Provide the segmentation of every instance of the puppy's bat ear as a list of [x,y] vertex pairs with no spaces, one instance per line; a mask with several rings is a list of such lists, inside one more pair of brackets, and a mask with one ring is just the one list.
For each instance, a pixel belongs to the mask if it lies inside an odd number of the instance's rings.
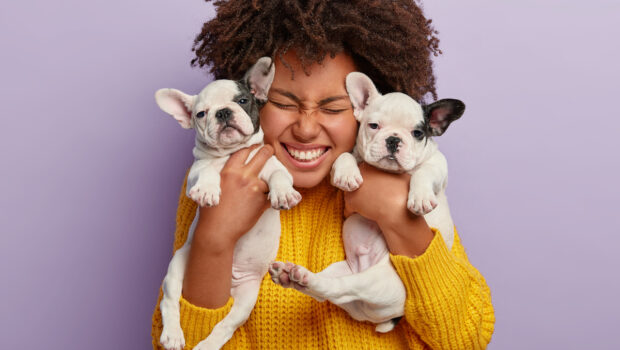
[[462,101],[455,99],[442,99],[429,105],[423,106],[425,118],[429,127],[430,136],[439,136],[443,134],[451,123],[461,117],[465,110],[465,106]]
[[370,78],[364,74],[359,72],[352,72],[347,75],[346,80],[346,88],[353,107],[356,120],[360,121],[361,114],[367,106],[371,100],[381,95]]
[[246,73],[244,79],[243,79],[256,99],[265,102],[267,99],[267,95],[274,78],[275,72],[275,68],[270,57],[261,57]]
[[156,102],[161,109],[175,118],[183,128],[188,129],[192,128],[191,121],[191,116],[196,97],[193,95],[188,95],[179,90],[167,88],[159,89],[155,94],[155,98]]

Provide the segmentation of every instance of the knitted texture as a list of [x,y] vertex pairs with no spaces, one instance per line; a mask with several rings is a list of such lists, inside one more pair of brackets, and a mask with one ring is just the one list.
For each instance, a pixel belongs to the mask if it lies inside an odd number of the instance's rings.
[[[355,321],[343,310],[328,302],[321,303],[293,289],[286,289],[274,283],[266,275],[262,282],[256,305],[246,323],[238,329],[223,349],[457,349],[484,349],[490,340],[494,329],[494,315],[489,289],[483,277],[469,262],[457,234],[451,252],[446,246],[440,235],[435,230],[435,236],[425,253],[414,259],[403,256],[391,256],[392,261],[407,290],[405,316],[391,332],[384,334],[375,332],[375,324]],[[311,271],[318,272],[335,262],[344,260],[344,249],[341,237],[343,218],[343,194],[324,182],[315,188],[300,191],[303,197],[299,205],[289,211],[280,211],[282,234],[276,260],[293,262],[305,266]],[[186,341],[186,349],[190,349],[207,336],[213,328],[228,312],[234,302],[231,297],[225,306],[217,309],[207,309],[195,306],[181,298],[181,323]],[[196,210],[196,204],[185,196],[186,179],[180,193],[174,251],[183,245]],[[162,295],[160,287],[159,298],[153,315],[152,336],[154,349],[163,349],[159,343],[162,326],[159,305]]]

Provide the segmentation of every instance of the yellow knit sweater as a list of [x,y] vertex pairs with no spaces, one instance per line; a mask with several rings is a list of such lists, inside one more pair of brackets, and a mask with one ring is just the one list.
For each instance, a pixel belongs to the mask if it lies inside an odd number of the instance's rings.
[[[391,255],[391,260],[407,289],[405,316],[391,332],[384,334],[375,332],[373,323],[355,321],[343,310],[328,302],[321,303],[293,289],[286,289],[273,283],[267,275],[263,280],[255,308],[246,323],[236,331],[224,349],[428,349],[446,350],[484,349],[490,340],[494,329],[494,315],[489,289],[483,277],[469,262],[457,234],[450,252],[439,234],[435,231],[435,237],[423,255],[416,258]],[[301,191],[303,198],[300,204],[291,210],[280,212],[282,232],[277,260],[300,264],[315,272],[319,272],[334,262],[344,260],[344,250],[341,235],[343,216],[343,194],[325,182],[314,188]],[[215,325],[229,312],[233,302],[232,297],[226,305],[218,309],[207,309],[195,306],[181,298],[181,323],[186,341],[186,349],[190,349],[207,336]],[[184,245],[197,205],[185,195],[186,179],[180,195],[177,215],[174,250]],[[153,316],[152,337],[154,349],[163,349],[159,343],[162,326],[159,305],[162,295],[161,289]]]

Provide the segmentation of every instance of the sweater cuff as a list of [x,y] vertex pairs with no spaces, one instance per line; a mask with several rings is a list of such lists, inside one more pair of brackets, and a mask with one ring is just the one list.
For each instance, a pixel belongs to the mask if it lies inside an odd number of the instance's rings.
[[463,279],[461,267],[455,265],[454,257],[447,247],[441,235],[438,230],[431,228],[434,234],[434,238],[423,254],[415,258],[399,255],[390,255],[391,261],[404,284],[409,298],[414,298],[418,300],[431,300],[444,293],[446,289],[456,284],[461,284]]
[[186,348],[191,348],[207,337],[211,332],[215,325],[223,319],[229,312],[233,304],[233,299],[231,296],[225,305],[216,309],[209,309],[193,305],[181,296],[180,303],[181,327],[182,327],[186,343]]

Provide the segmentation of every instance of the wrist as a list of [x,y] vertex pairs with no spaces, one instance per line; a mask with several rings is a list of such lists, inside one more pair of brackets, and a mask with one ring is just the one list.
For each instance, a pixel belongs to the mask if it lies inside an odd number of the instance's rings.
[[207,220],[201,220],[199,219],[194,232],[194,236],[192,240],[192,245],[201,251],[210,254],[225,254],[234,250],[234,247],[236,243],[235,234],[216,224]]
[[430,244],[434,236],[434,234],[425,221],[423,216],[414,215],[406,209],[398,215],[385,215],[382,220],[378,224],[382,231],[390,252],[392,255],[402,255],[414,258],[423,254],[426,249]]

